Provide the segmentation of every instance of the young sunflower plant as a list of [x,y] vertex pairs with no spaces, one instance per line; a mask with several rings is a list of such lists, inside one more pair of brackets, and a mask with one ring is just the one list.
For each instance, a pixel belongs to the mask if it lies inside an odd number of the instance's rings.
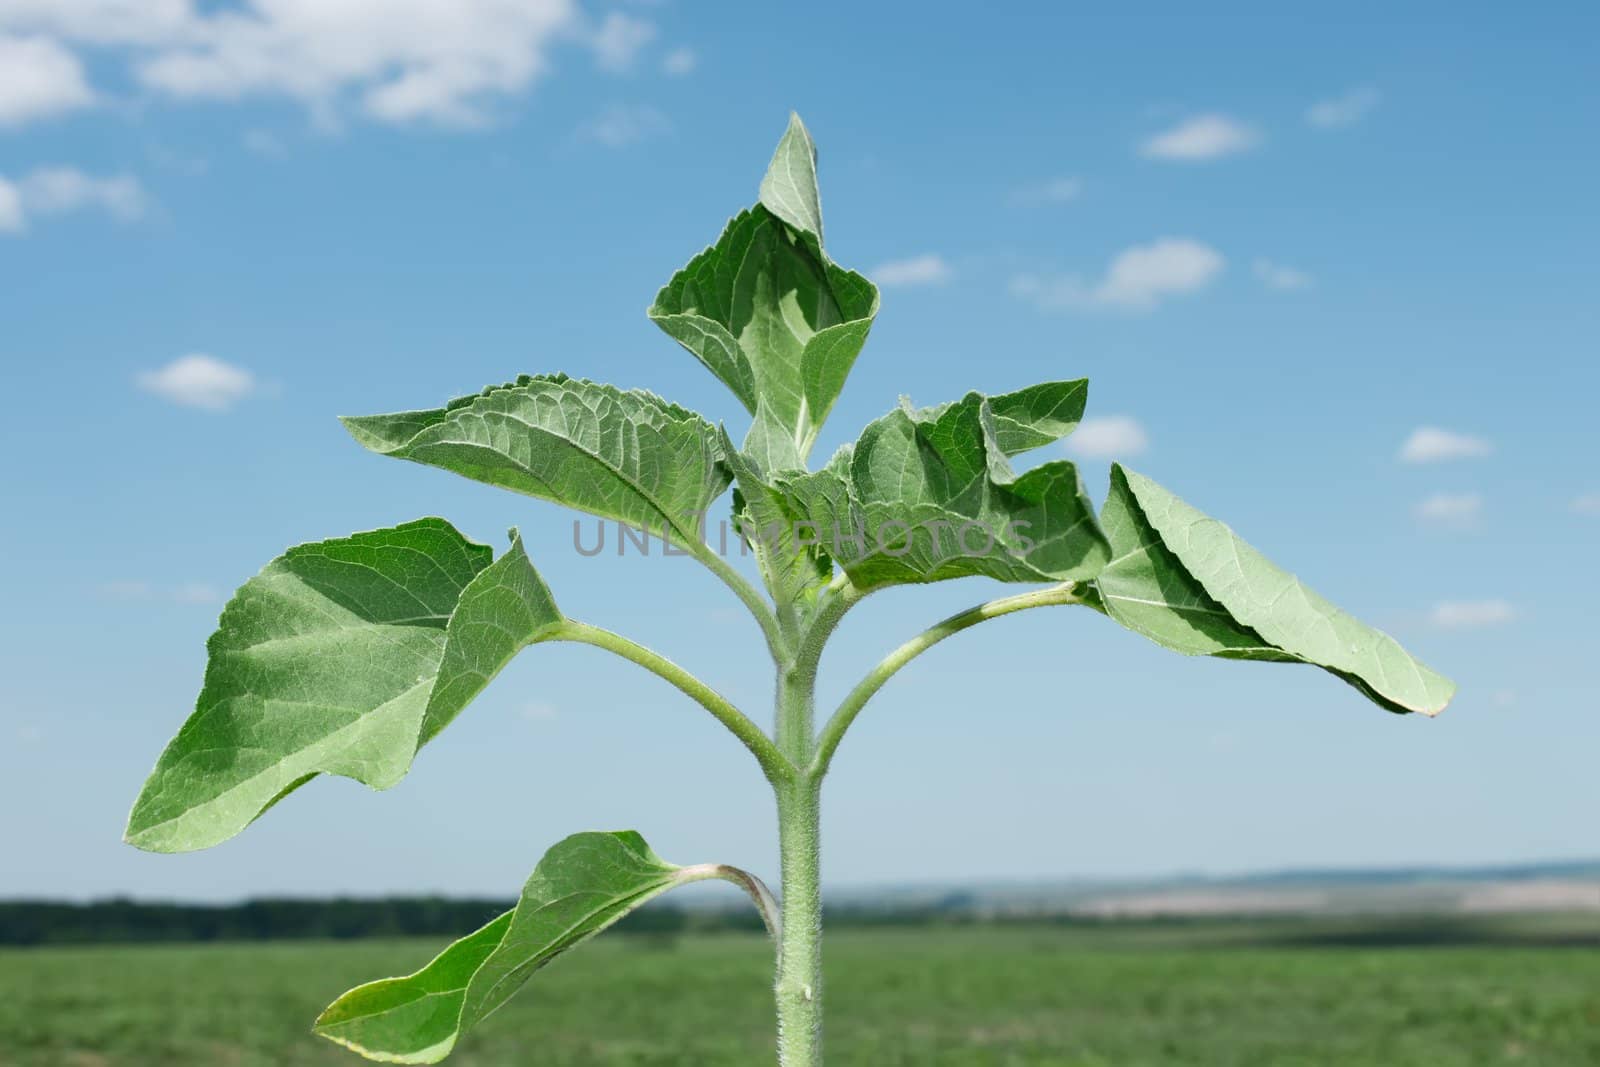
[[[723,864],[668,864],[636,832],[580,832],[554,845],[536,865],[513,909],[450,945],[418,972],[353,988],[316,1019],[314,1031],[373,1060],[436,1063],[540,968],[662,893],[691,882],[720,878],[743,888],[759,910],[776,945],[777,1056],[784,1067],[820,1064],[823,993],[819,818],[821,786],[840,742],[870,699],[903,666],[948,637],[997,616],[1046,607],[1083,607],[1180,654],[1317,665],[1390,712],[1439,713],[1454,688],[1385,635],[1347,615],[1262,556],[1226,527],[1139,473],[1113,465],[1108,496],[1097,516],[1073,464],[1056,458],[1018,474],[1010,459],[1070,435],[1085,409],[1086,381],[1066,380],[919,409],[902,402],[814,471],[806,459],[870,331],[880,300],[868,278],[834,264],[825,250],[813,144],[799,118],[792,118],[760,186],[759,198],[661,289],[647,314],[731,390],[751,416],[739,445],[723,427],[655,395],[557,374],[525,376],[432,409],[344,419],[352,436],[370,451],[436,467],[655,534],[696,558],[731,589],[761,629],[776,672],[771,731],[685,669],[620,634],[565,616],[513,530],[500,557],[437,517],[291,548],[243,585],[222,611],[195,710],[163,753],[133,807],[125,840],[151,852],[186,852],[224,842],[319,774],[341,775],[387,789],[515,655],[532,644],[566,641],[598,646],[657,675],[711,712],[755,758],[776,796],[781,882],[777,900],[755,875]],[[823,719],[816,714],[813,689],[823,648],[845,614],[870,594],[891,586],[981,576],[1029,588],[952,615],[893,650]],[[731,487],[734,522],[753,552],[764,589],[749,581],[703,540],[703,516]]]

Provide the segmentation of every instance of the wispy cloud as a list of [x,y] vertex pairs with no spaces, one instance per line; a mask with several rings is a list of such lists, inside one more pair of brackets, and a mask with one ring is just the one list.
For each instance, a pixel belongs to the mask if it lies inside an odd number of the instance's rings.
[[1077,275],[1050,276],[1024,273],[1011,279],[1012,294],[1047,310],[1072,309],[1113,309],[1129,311],[1149,311],[1166,298],[1198,291],[1211,283],[1223,270],[1226,262],[1219,252],[1204,244],[1185,238],[1163,238],[1149,244],[1131,247],[1116,255],[1099,281],[1087,282]]
[[945,260],[937,254],[927,254],[884,263],[869,271],[869,275],[875,283],[883,287],[911,287],[943,284],[951,279],[953,272]]
[[0,176],[0,234],[13,234],[22,232],[26,226],[26,214],[23,204],[21,192],[15,184]]
[[694,50],[686,47],[679,47],[668,52],[662,61],[662,70],[666,75],[678,77],[685,76],[694,72],[698,65],[698,55]]
[[1585,515],[1600,516],[1600,492],[1581,494],[1572,501],[1572,510],[1578,514]]
[[1149,448],[1149,438],[1142,424],[1130,415],[1105,415],[1085,418],[1076,429],[1063,443],[1066,450],[1078,456],[1089,458],[1125,458],[1139,455]]
[[1416,517],[1424,522],[1445,526],[1470,526],[1480,518],[1483,510],[1484,500],[1481,494],[1473,492],[1463,493],[1451,493],[1441,492],[1430,495],[1418,503],[1414,510]]
[[238,100],[257,96],[298,100],[322,120],[349,111],[390,123],[428,122],[457,126],[484,125],[495,102],[522,92],[550,70],[551,50],[572,41],[591,49],[600,66],[624,69],[654,29],[641,19],[613,12],[590,31],[581,8],[571,0],[409,0],[403,3],[256,2],[223,5],[182,0],[75,0],[71,3],[11,0],[0,4],[0,36],[44,43],[23,54],[14,48],[0,62],[0,105],[17,121],[84,105],[90,97],[78,51],[94,49],[96,57],[140,88],[170,99]]
[[248,371],[204,354],[190,354],[179,358],[156,370],[140,373],[136,380],[140,388],[180,405],[212,412],[225,412],[256,388],[255,377]]
[[135,601],[169,600],[175,603],[189,605],[200,605],[214,603],[220,600],[219,592],[212,586],[196,582],[186,582],[171,586],[158,585],[149,581],[124,579],[103,583],[99,588],[99,593],[108,599]]
[[1442,628],[1456,629],[1479,628],[1504,624],[1515,619],[1519,615],[1512,604],[1504,600],[1490,599],[1489,600],[1441,602],[1435,605],[1428,616],[1432,624]]
[[1187,162],[1211,160],[1248,151],[1261,143],[1261,135],[1254,127],[1226,115],[1214,113],[1195,116],[1146,140],[1141,146],[1141,154],[1149,158]]
[[550,722],[558,718],[559,710],[555,705],[544,702],[530,702],[523,705],[520,709],[520,716],[526,721],[538,723]]
[[618,12],[611,12],[603,20],[591,39],[597,63],[602,69],[614,72],[621,72],[631,69],[640,51],[653,40],[656,34],[655,26],[647,21]]
[[1013,200],[1019,204],[1030,205],[1057,204],[1070,202],[1079,198],[1083,190],[1083,181],[1074,177],[1058,177],[1021,188],[1013,196]]
[[1377,89],[1370,87],[1358,87],[1338,96],[1317,101],[1306,112],[1306,121],[1311,125],[1323,128],[1334,128],[1352,125],[1362,120],[1381,102],[1381,94]]
[[581,125],[577,133],[580,138],[614,148],[619,148],[665,134],[673,128],[670,120],[658,110],[649,106],[619,106],[610,108]]
[[1433,427],[1424,426],[1414,430],[1401,447],[1398,457],[1404,462],[1416,464],[1430,463],[1487,456],[1493,452],[1493,444],[1484,438]]
[[1313,285],[1313,279],[1309,274],[1299,269],[1264,258],[1257,258],[1253,264],[1254,274],[1261,283],[1269,288],[1281,291],[1290,291],[1307,289]]
[[271,159],[281,159],[287,155],[287,147],[277,135],[263,129],[251,129],[244,134],[241,141],[245,149],[255,155]]
[[[87,82],[82,64],[74,54],[55,41],[45,37],[0,34],[0,127],[19,126],[32,121],[48,118],[86,107],[94,102],[94,94]],[[0,31],[5,28],[4,7],[0,7]]]
[[139,180],[131,175],[95,176],[70,167],[49,167],[37,169],[14,181],[0,175],[0,232],[20,233],[27,229],[31,219],[89,210],[101,211],[122,222],[135,221],[145,213],[149,201]]

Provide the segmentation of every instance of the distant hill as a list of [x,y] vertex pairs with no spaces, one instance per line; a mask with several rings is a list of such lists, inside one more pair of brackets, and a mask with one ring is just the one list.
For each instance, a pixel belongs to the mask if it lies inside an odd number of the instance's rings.
[[[1434,917],[1444,919],[1536,913],[1600,913],[1600,860],[1500,866],[1290,870],[1225,876],[1184,875],[1161,879],[952,886],[919,886],[842,891],[829,894],[829,922],[836,925],[909,925],[934,922],[1083,921],[1266,917]],[[115,899],[81,903],[41,900],[0,900],[0,946],[126,942],[321,939],[462,935],[511,906],[512,900],[388,897],[373,899],[258,899],[235,904],[209,905]],[[651,905],[627,919],[625,930],[664,934],[703,929],[759,929],[759,920],[746,908],[730,909],[724,897],[689,897],[685,903]]]

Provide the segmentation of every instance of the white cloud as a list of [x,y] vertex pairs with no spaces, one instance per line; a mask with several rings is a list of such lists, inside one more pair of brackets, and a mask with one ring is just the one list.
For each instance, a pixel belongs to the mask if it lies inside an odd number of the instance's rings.
[[1093,458],[1131,457],[1143,453],[1149,446],[1148,435],[1139,421],[1128,415],[1107,415],[1085,418],[1064,443],[1065,448],[1076,455]]
[[1177,161],[1197,161],[1214,159],[1247,151],[1257,145],[1261,139],[1259,132],[1254,128],[1228,116],[1219,114],[1204,114],[1189,119],[1170,129],[1149,138],[1141,145],[1141,154],[1150,158]]
[[1311,125],[1326,128],[1347,126],[1359,122],[1379,104],[1382,95],[1372,87],[1361,87],[1349,91],[1339,96],[1318,101],[1306,111],[1306,121]]
[[1487,456],[1494,450],[1492,444],[1483,438],[1432,427],[1420,427],[1414,431],[1402,446],[1398,457],[1404,462],[1418,464]]
[[936,254],[926,254],[906,259],[887,262],[871,270],[868,275],[879,285],[885,287],[902,287],[936,285],[948,282],[952,276],[952,270],[943,258]]
[[14,182],[0,175],[0,232],[19,233],[25,230],[32,217],[64,214],[84,210],[100,210],[123,222],[135,221],[145,213],[148,198],[137,178],[127,175],[96,177],[70,167],[38,168]]
[[681,47],[669,52],[662,61],[662,69],[665,74],[672,76],[684,76],[693,72],[698,67],[698,56],[691,48]]
[[548,51],[563,40],[588,44],[603,65],[625,63],[641,33],[639,20],[619,15],[608,17],[594,34],[585,34],[576,0],[244,0],[236,5],[203,5],[181,0],[0,0],[0,31],[50,34],[58,50],[64,43],[93,46],[126,63],[136,84],[174,98],[231,100],[251,96],[278,96],[298,100],[324,119],[350,107],[387,123],[426,121],[467,127],[485,122],[492,101],[524,90],[549,69]]
[[218,592],[214,587],[203,583],[187,582],[170,587],[158,586],[145,580],[115,580],[101,585],[98,590],[102,596],[118,600],[145,601],[161,598],[181,604],[192,605],[213,603],[220,599]]
[[671,123],[660,111],[648,106],[633,107],[615,106],[581,125],[578,132],[582,139],[594,141],[612,148],[621,147],[666,133],[671,130]]
[[622,72],[631,68],[638,54],[655,36],[656,30],[652,23],[617,12],[613,12],[607,15],[591,39],[597,63],[602,69],[614,72]]
[[551,704],[543,702],[530,702],[523,705],[520,710],[521,717],[530,722],[548,722],[557,718],[559,714],[558,708]]
[[88,208],[104,210],[118,220],[131,221],[138,219],[146,210],[146,196],[138,179],[128,175],[96,177],[70,167],[53,167],[34,170],[19,183],[24,207],[29,214],[47,215],[67,213]]
[[1263,284],[1270,288],[1283,291],[1306,289],[1312,286],[1313,280],[1308,273],[1292,267],[1263,258],[1257,258],[1252,265],[1256,276]]
[[1481,494],[1471,492],[1455,494],[1442,492],[1431,495],[1418,503],[1414,509],[1416,517],[1423,521],[1442,525],[1461,526],[1471,525],[1481,516],[1484,502]]
[[1572,501],[1572,510],[1579,514],[1600,516],[1600,493],[1587,493],[1579,496]]
[[178,404],[213,412],[226,411],[255,388],[255,377],[248,371],[203,354],[191,354],[179,358],[156,371],[140,373],[136,380],[140,387]]
[[18,233],[25,229],[26,217],[20,190],[11,182],[0,176],[0,233]]
[[1457,629],[1485,627],[1503,624],[1517,618],[1517,612],[1511,604],[1503,600],[1441,602],[1435,605],[1430,613],[1430,621],[1437,627]]
[[180,585],[171,590],[171,598],[178,603],[187,604],[206,604],[215,602],[220,598],[217,591],[214,587],[201,583],[189,582]]
[[281,139],[269,131],[258,129],[251,129],[242,136],[242,143],[246,150],[258,156],[274,159],[283,158],[287,153],[286,147]]
[[1210,246],[1184,238],[1163,238],[1146,245],[1128,248],[1114,257],[1101,281],[1090,284],[1075,276],[1045,276],[1025,274],[1012,278],[1011,287],[1013,294],[1046,310],[1069,308],[1107,308],[1134,311],[1152,310],[1166,297],[1198,291],[1211,283],[1224,268],[1226,260]]
[[1015,195],[1016,202],[1032,205],[1069,202],[1078,198],[1082,194],[1083,186],[1082,180],[1072,177],[1057,177],[1019,190]]
[[[15,126],[88,106],[94,101],[94,95],[85,78],[82,64],[75,55],[55,41],[45,37],[17,37],[0,33],[0,126]],[[0,1],[0,31],[5,28],[4,3]]]

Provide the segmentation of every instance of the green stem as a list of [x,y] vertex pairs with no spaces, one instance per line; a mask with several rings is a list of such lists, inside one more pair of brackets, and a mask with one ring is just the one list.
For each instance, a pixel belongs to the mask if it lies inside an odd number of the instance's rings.
[[761,729],[729,701],[683,668],[655,652],[629,639],[608,630],[568,619],[562,626],[558,639],[586,644],[605,649],[641,666],[662,678],[703,706],[736,736],[755,757],[769,779],[775,783],[787,783],[795,778],[798,764],[786,758]]
[[[775,989],[780,1067],[821,1067],[821,967],[820,818],[820,776],[796,775],[791,781],[775,784],[779,824],[782,901],[782,918]],[[777,734],[779,749],[798,767],[809,761],[812,745],[811,730],[815,667],[780,667],[777,701]]]
[[943,640],[983,621],[1030,608],[1078,603],[1075,583],[1068,583],[989,601],[951,616],[924,631],[889,654],[850,691],[823,728],[806,776],[819,780],[825,775],[837,747],[852,723],[867,703],[890,678],[909,662]]

